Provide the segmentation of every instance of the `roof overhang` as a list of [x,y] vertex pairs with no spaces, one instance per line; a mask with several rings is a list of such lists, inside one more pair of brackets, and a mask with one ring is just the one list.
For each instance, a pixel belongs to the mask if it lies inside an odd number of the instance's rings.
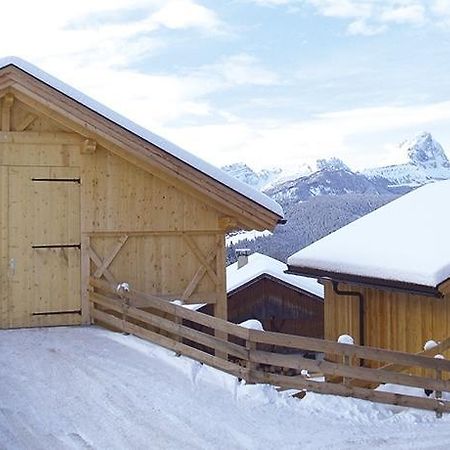
[[325,281],[329,280],[359,286],[373,288],[386,291],[394,291],[423,296],[439,298],[443,298],[443,292],[437,287],[411,283],[403,281],[384,279],[372,277],[328,271],[316,268],[288,265],[288,269],[286,273],[315,278]]
[[299,293],[307,296],[319,301],[323,302],[324,299],[316,294],[280,279],[270,274],[262,273],[254,278],[232,289],[227,289],[227,296],[233,295],[251,286],[264,279],[268,279],[283,286],[293,290]]
[[[0,91],[6,92],[10,89],[25,96],[29,95],[36,103],[42,102],[43,111],[50,110],[73,121],[75,131],[89,138],[102,138],[106,141],[116,143],[137,160],[145,161],[149,165],[157,166],[167,174],[174,174],[186,184],[216,201],[223,209],[225,216],[230,213],[238,220],[234,228],[243,227],[259,229],[273,229],[278,223],[285,223],[281,207],[269,198],[225,174],[220,169],[203,162],[201,167],[190,162],[196,158],[187,152],[123,117],[28,63],[17,58],[0,58]],[[175,152],[170,152],[167,148],[173,148]]]

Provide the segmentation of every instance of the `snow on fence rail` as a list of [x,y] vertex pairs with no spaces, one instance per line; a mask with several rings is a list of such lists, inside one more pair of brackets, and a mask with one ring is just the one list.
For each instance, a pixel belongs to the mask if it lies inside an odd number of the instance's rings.
[[[450,361],[432,357],[450,347],[450,339],[418,355],[369,347],[339,343],[319,339],[248,329],[221,319],[191,310],[151,295],[130,290],[117,293],[116,287],[95,278],[90,278],[90,297],[93,321],[111,328],[135,335],[244,379],[250,383],[269,383],[285,389],[289,388],[364,399],[376,402],[433,410],[439,414],[450,411],[450,401],[442,400],[442,392],[450,392]],[[429,398],[379,391],[372,388],[385,383],[414,387],[435,391],[435,398]],[[327,360],[312,360],[302,356],[304,351],[325,353]],[[318,372],[325,376],[325,381],[313,380],[304,375],[305,371]],[[431,376],[422,376],[400,372],[424,368]],[[374,361],[385,364],[379,368],[363,367],[361,361]],[[268,373],[267,367],[278,367],[280,373]],[[299,354],[284,354],[279,351],[287,348]],[[295,374],[290,376],[281,374],[293,370]]]

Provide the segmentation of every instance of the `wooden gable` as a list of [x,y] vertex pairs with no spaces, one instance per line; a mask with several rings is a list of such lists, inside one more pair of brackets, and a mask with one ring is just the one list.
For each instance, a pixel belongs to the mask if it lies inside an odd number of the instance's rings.
[[157,147],[16,67],[10,65],[0,70],[0,328],[59,325],[90,323],[89,279],[102,279],[114,286],[126,281],[135,290],[169,300],[179,299],[187,303],[205,302],[213,305],[215,314],[226,319],[225,254],[225,233],[235,227],[273,228],[279,216]]
[[[95,142],[122,158],[163,179],[170,179],[172,184],[211,205],[221,212],[223,226],[230,230],[238,228],[273,229],[282,218],[277,214],[176,158],[160,148],[124,129],[111,121],[16,67],[12,65],[0,69],[0,94],[2,98],[3,124],[2,131],[58,131],[63,130],[76,133],[87,140]],[[18,107],[11,107],[8,102],[15,104],[18,99]]]

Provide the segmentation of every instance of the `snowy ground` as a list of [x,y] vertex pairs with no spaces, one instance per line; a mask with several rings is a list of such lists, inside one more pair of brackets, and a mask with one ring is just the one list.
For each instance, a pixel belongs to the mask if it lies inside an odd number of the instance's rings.
[[276,447],[286,449],[411,448],[450,449],[450,415],[438,421],[433,413],[378,405],[362,401],[308,393],[302,401],[277,392],[270,386],[245,386],[234,378],[155,346],[132,336],[125,336],[98,328],[73,327],[24,330],[0,331],[0,449],[145,449],[149,448],[188,449],[271,449]]

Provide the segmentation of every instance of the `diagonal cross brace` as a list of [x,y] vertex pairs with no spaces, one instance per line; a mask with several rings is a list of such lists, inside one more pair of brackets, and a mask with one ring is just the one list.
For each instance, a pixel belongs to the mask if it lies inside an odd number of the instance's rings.
[[114,259],[120,251],[128,239],[128,235],[124,235],[119,238],[117,243],[112,249],[108,256],[102,261],[100,260],[100,264],[96,264],[97,268],[93,275],[94,278],[100,278],[103,276]]

